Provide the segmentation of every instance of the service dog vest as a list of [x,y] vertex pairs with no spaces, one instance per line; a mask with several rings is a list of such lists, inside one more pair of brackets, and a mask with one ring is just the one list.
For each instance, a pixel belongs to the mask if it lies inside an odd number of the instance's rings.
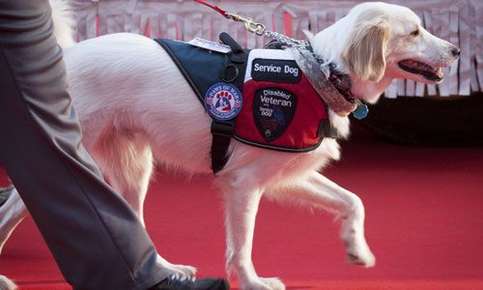
[[329,124],[327,106],[313,88],[288,51],[273,49],[254,49],[249,53],[243,87],[244,105],[236,121],[235,138],[239,141],[261,147],[285,151],[301,152],[313,150],[319,146],[326,132],[326,128]]
[[[215,123],[219,120],[223,125],[227,121],[234,125],[233,132],[233,138],[244,143],[264,148],[290,152],[306,152],[316,149],[325,137],[335,138],[335,134],[329,122],[327,106],[311,85],[288,51],[277,49],[253,49],[244,53],[246,59],[237,60],[231,57],[229,53],[222,53],[198,47],[184,42],[162,39],[156,41],[166,50],[180,70]],[[212,147],[212,151],[217,149]]]

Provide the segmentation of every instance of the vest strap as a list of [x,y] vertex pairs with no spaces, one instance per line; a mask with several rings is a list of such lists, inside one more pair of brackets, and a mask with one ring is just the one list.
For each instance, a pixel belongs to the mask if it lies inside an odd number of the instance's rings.
[[[212,169],[215,174],[224,168],[229,158],[228,151],[231,140],[233,138],[235,131],[235,119],[227,121],[220,121],[213,119],[211,124],[212,142],[211,151]],[[222,42],[230,47],[232,51],[225,64],[225,68],[220,79],[232,83],[239,88],[242,88],[246,68],[245,65],[248,55],[246,51],[229,35],[223,32],[219,37]]]
[[319,129],[319,135],[321,139],[328,138],[339,139],[340,137],[336,128],[332,126],[331,122],[327,120],[325,120],[321,122]]
[[229,157],[228,154],[228,149],[232,138],[234,134],[235,122],[233,121],[221,121],[213,120],[211,124],[212,141],[211,150],[211,161],[212,169],[215,174],[225,167]]

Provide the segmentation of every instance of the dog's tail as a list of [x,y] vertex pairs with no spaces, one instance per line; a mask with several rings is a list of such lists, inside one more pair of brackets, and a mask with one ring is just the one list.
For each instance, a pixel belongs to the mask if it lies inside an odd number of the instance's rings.
[[54,25],[54,33],[60,46],[63,48],[69,47],[75,44],[74,35],[74,19],[73,15],[72,10],[67,0],[50,0],[50,4],[52,8],[52,17]]

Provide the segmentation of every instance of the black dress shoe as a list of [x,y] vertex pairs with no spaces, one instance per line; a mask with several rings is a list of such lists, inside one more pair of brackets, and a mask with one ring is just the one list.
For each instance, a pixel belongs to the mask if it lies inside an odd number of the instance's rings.
[[7,201],[11,194],[13,189],[13,187],[9,187],[5,188],[0,187],[0,207]]
[[210,278],[194,280],[194,281],[189,279],[183,280],[179,279],[175,277],[170,277],[165,279],[158,284],[147,290],[226,290],[230,289],[229,283],[223,279],[214,279]]

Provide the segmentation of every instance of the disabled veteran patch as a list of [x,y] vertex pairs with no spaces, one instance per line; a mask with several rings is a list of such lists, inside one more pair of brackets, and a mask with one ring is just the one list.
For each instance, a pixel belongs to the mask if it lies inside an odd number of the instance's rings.
[[278,88],[264,88],[256,91],[254,101],[254,117],[257,128],[267,141],[271,142],[281,136],[285,131],[292,120],[293,119],[296,107],[296,98],[294,94],[284,89]]
[[207,111],[210,116],[219,121],[227,121],[233,119],[238,116],[241,110],[242,106],[242,97],[241,93],[236,86],[224,82],[220,82],[211,86],[208,90],[205,95],[205,106]]

